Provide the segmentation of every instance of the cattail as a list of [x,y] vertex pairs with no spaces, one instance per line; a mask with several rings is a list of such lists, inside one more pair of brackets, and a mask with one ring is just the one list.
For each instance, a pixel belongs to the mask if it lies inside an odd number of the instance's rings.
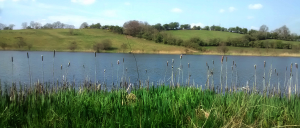
[[222,56],[221,63],[223,63],[224,56]]
[[233,60],[233,64],[234,66],[234,62]]
[[172,59],[172,63],[174,64],[174,59]]
[[173,65],[172,68],[173,70]]
[[227,61],[227,56],[226,58],[226,63]]
[[168,65],[168,60],[167,62],[167,67]]
[[29,55],[27,51],[27,57],[29,60]]
[[41,55],[42,59],[43,62],[43,55]]
[[274,70],[276,74],[276,67]]
[[298,70],[298,65],[299,64],[295,63],[295,66]]
[[213,61],[213,66],[214,64],[214,59]]
[[[62,64],[61,66],[61,71],[62,69]],[[84,68],[84,65],[83,66]]]
[[55,49],[54,51],[54,58],[55,56]]
[[[256,63],[254,66],[255,70],[256,68]],[[275,70],[276,72],[276,69]]]
[[264,68],[266,65],[266,61],[264,61]]
[[118,66],[119,64],[119,59],[117,62]]
[[190,68],[190,63],[188,63],[188,68]]
[[123,59],[123,64],[124,62],[124,57]]
[[182,53],[180,56],[180,59],[182,59]]
[[96,52],[94,52],[95,56],[96,58]]

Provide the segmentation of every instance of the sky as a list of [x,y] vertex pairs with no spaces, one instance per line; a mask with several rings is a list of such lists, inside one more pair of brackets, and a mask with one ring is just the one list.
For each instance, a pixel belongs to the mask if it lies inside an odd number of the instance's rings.
[[123,26],[124,22],[131,20],[145,21],[152,25],[158,23],[163,24],[173,22],[178,22],[182,24],[200,25],[202,27],[206,26],[219,25],[226,28],[239,26],[239,27],[258,30],[260,26],[264,24],[268,26],[270,31],[274,30],[284,25],[288,27],[292,33],[300,34],[300,0],[225,0],[170,0],[87,0],[0,0],[0,22],[7,25],[11,24],[15,24],[14,29],[21,29],[22,22],[28,22],[33,21],[42,23],[42,25],[59,21],[66,24],[73,25],[77,28],[79,28],[81,23],[86,22],[89,24],[95,23],[99,23],[102,25],[116,25]]

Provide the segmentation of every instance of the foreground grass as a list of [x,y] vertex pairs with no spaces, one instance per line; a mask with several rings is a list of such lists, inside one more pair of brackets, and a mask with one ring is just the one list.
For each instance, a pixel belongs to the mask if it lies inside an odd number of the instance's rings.
[[258,94],[251,94],[240,92],[221,94],[216,94],[211,91],[204,91],[200,89],[185,87],[171,89],[167,86],[161,86],[156,88],[152,87],[149,90],[145,89],[134,90],[130,95],[123,91],[114,91],[110,92],[86,90],[82,92],[76,91],[72,89],[61,90],[56,93],[28,93],[28,96],[21,98],[16,97],[11,99],[7,93],[0,97],[0,126],[3,127],[203,127],[260,127],[289,126],[300,126],[300,101],[299,97],[293,97],[289,100],[283,96],[264,97]]
[[93,47],[94,44],[103,40],[108,39],[112,41],[112,45],[113,49],[108,51],[101,51],[104,52],[123,52],[123,51],[120,46],[124,43],[128,45],[128,50],[127,48],[124,52],[130,52],[129,43],[133,52],[142,53],[156,53],[159,51],[167,53],[177,52],[179,54],[187,49],[183,47],[161,44],[155,43],[155,42],[137,38],[132,37],[128,37],[128,42],[125,35],[115,34],[107,30],[97,29],[74,29],[73,35],[70,34],[68,29],[41,29],[33,30],[27,29],[25,30],[16,30],[0,31],[0,42],[4,42],[11,46],[5,49],[8,50],[29,50],[27,46],[19,48],[16,46],[16,42],[19,41],[16,37],[23,37],[26,43],[32,45],[31,51],[52,51],[56,48],[56,51],[71,51],[69,48],[70,43],[74,41],[76,42],[78,47],[75,51],[90,52],[94,52]]

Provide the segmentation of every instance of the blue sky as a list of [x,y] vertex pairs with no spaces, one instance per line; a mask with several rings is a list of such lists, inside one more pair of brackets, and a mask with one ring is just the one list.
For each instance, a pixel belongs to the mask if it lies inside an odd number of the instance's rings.
[[177,22],[184,24],[199,25],[202,27],[208,25],[220,25],[227,28],[236,26],[243,27],[250,29],[257,29],[264,24],[268,26],[270,31],[285,25],[289,28],[292,33],[300,34],[300,0],[289,0],[285,1],[281,0],[228,0],[180,0],[182,1],[170,0],[116,0],[112,1],[104,0],[0,0],[0,23],[9,24],[16,24],[15,29],[21,29],[21,22],[26,22],[35,21],[43,24],[48,23],[52,23],[58,21],[73,25],[78,28],[82,22],[95,23],[99,22],[103,25],[117,25],[122,26],[125,21],[132,20],[147,21],[149,24]]

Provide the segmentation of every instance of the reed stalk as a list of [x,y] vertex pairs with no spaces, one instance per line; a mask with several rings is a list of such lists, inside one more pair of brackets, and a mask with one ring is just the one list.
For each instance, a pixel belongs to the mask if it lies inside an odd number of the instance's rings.
[[54,68],[55,58],[55,49],[53,52],[53,84],[55,84],[54,72]]
[[298,65],[299,64],[295,63],[296,71],[297,69],[296,73],[296,77],[295,81],[296,79],[295,90],[295,95],[297,95],[297,91],[298,83]]
[[226,59],[226,87],[228,90],[227,79],[227,56]]
[[[181,61],[182,59],[182,53],[180,56],[180,61],[179,70],[178,81],[178,85],[180,82],[180,73],[182,69]],[[182,84],[183,82],[183,73],[182,75]]]
[[96,81],[97,71],[97,57],[96,59],[97,55],[96,57],[96,52],[94,52],[95,56],[95,85],[94,83],[95,87],[95,91],[96,90],[97,82],[96,84],[97,79]]
[[119,59],[117,62],[118,67],[117,68],[117,90],[119,87],[119,80],[118,76],[119,68]]
[[[106,69],[104,69],[104,80],[105,92],[107,88],[106,87],[106,76],[105,75]],[[101,87],[100,86],[100,88],[101,88]]]
[[41,55],[42,59],[42,64],[43,76],[43,85],[44,83],[44,64],[43,59],[43,55]]
[[264,60],[264,70],[263,83],[263,94],[266,90],[265,84],[266,86],[265,81],[266,77],[265,76],[265,72],[266,62]]
[[254,65],[255,71],[255,76],[254,74],[255,78],[255,82],[254,91],[256,91],[256,85],[257,87],[256,78],[256,64]]
[[222,74],[223,62],[224,56],[222,56],[221,63],[221,67],[220,78],[221,90],[221,94],[223,92],[222,83]]
[[12,64],[12,86],[13,84],[13,80],[14,82],[13,78],[14,80],[13,73],[13,57],[11,58]]
[[211,71],[210,72],[211,78],[212,76],[211,83],[211,87],[213,90],[214,86],[214,75],[213,74],[215,65],[214,67],[214,59],[213,61],[212,64],[213,62],[213,67]]
[[29,69],[29,75],[30,87],[31,85],[31,77],[30,64],[29,57],[29,53],[27,51],[27,56]]
[[190,72],[189,74],[190,67],[190,63],[188,63],[188,85],[189,87],[190,79]]
[[165,80],[168,67],[168,60],[167,62],[166,69],[164,79],[164,84],[166,84]]

